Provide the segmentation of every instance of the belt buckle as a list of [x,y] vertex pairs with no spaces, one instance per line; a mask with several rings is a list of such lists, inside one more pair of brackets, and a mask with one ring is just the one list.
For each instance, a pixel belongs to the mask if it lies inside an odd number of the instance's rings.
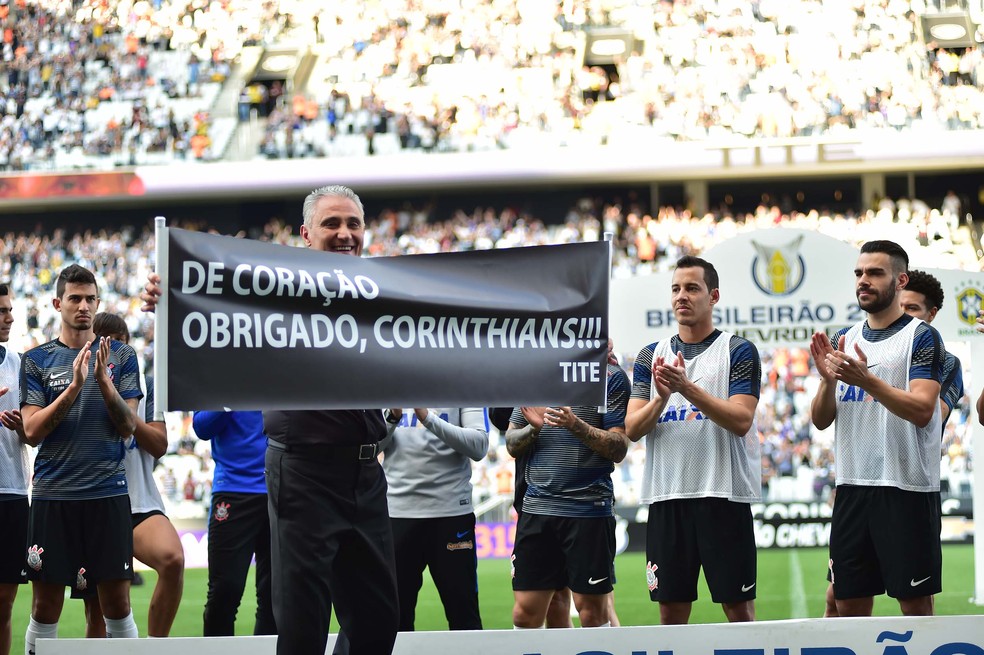
[[377,449],[377,444],[374,443],[370,444],[360,444],[358,459],[360,460],[369,460],[375,458]]

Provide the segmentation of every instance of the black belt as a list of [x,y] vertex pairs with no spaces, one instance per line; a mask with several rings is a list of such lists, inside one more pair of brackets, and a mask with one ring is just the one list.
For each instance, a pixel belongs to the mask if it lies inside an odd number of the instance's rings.
[[268,438],[268,447],[276,450],[309,456],[354,461],[365,461],[374,460],[380,451],[378,442],[357,445],[339,446],[324,444],[287,444]]

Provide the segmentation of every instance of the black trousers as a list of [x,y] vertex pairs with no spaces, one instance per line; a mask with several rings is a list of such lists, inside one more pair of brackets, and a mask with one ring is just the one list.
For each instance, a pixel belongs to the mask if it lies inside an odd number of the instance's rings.
[[450,630],[481,630],[482,625],[479,607],[475,534],[475,515],[471,513],[459,516],[428,518],[391,518],[395,544],[400,613],[400,632],[414,631],[415,609],[425,567],[429,569],[442,602]]
[[203,616],[204,636],[231,636],[235,634],[235,620],[244,591],[250,564],[255,553],[256,560],[256,595],[257,605],[254,629],[256,635],[277,634],[272,605],[270,526],[266,494],[224,492],[213,494],[208,527],[208,552],[209,560],[207,596]]
[[333,456],[331,448],[295,449],[289,451],[272,441],[265,455],[272,537],[274,610],[279,630],[277,655],[324,655],[332,609],[336,611],[340,629],[334,652],[340,655],[389,655],[396,640],[398,607],[392,535],[386,500],[386,479],[376,457],[360,461],[347,452]]

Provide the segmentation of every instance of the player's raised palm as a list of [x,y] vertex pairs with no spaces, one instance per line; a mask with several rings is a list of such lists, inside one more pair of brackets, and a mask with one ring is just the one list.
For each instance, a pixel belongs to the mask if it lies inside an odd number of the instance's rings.
[[96,380],[101,382],[109,379],[109,372],[107,367],[109,360],[111,339],[107,337],[100,337],[99,345],[97,353],[97,360],[95,370]]
[[89,364],[91,357],[91,341],[87,341],[75,358],[73,362],[73,383],[80,386],[84,384],[88,376]]
[[810,352],[818,372],[823,380],[829,383],[835,383],[836,379],[833,371],[827,365],[827,355],[835,352],[829,338],[826,333],[820,332],[815,332],[811,340],[810,347]]
[[660,377],[659,371],[666,365],[664,357],[657,357],[651,369],[652,375],[652,382],[655,387],[657,395],[662,399],[665,400],[669,398],[672,392],[664,380],[663,381]]

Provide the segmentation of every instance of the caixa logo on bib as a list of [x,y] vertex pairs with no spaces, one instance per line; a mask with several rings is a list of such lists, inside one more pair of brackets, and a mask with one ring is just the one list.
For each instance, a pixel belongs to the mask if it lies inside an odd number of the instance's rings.
[[751,242],[758,255],[753,259],[751,270],[753,281],[762,292],[771,296],[784,296],[794,293],[802,284],[805,278],[805,263],[799,251],[805,236],[801,235],[787,244],[778,246],[766,245],[753,240]]

